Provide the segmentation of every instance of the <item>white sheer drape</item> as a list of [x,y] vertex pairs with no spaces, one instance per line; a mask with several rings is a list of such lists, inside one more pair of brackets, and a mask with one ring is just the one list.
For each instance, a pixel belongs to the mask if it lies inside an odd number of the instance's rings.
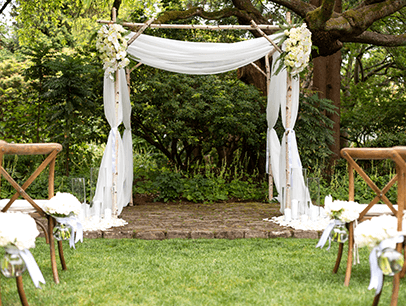
[[[117,213],[120,214],[123,208],[130,202],[133,177],[133,164],[132,147],[131,124],[130,125],[131,107],[125,73],[124,69],[120,69],[117,81],[119,84],[119,101],[117,113],[115,103],[115,88],[114,81],[109,78],[106,73],[104,77],[104,109],[106,118],[111,128],[105,150],[99,170],[98,178],[95,195],[93,201],[97,201],[101,202],[101,210],[102,214],[106,209],[112,209],[113,193],[113,173],[117,170]],[[118,130],[118,127],[122,122],[125,129],[122,138]],[[116,139],[118,142],[118,152],[116,152]]]
[[[127,53],[137,61],[150,66],[164,70],[181,73],[201,75],[214,74],[230,71],[247,65],[263,57],[275,48],[264,38],[259,38],[233,43],[204,43],[190,42],[167,39],[145,35],[140,35],[128,48]],[[280,38],[280,33],[269,36],[273,41],[278,42]]]
[[[298,150],[294,128],[298,114],[299,104],[299,77],[292,79],[292,102],[289,123],[287,127],[286,116],[287,86],[287,70],[284,69],[276,75],[272,75],[268,94],[267,115],[268,128],[267,147],[267,151],[271,158],[271,167],[276,189],[278,192],[278,199],[282,204],[282,192],[286,192],[286,168],[292,173],[292,169],[301,169],[302,166]],[[305,178],[299,172],[295,172],[290,178],[291,192],[291,199],[301,200],[306,197]],[[278,117],[279,110],[280,108],[282,122],[285,132],[280,143],[274,127]],[[279,51],[273,54],[273,63],[275,63],[280,55]],[[284,213],[284,206],[281,204],[281,212]],[[267,165],[267,171],[269,172],[269,165]],[[288,146],[288,151],[286,148],[286,143]],[[287,159],[289,164],[286,164]]]

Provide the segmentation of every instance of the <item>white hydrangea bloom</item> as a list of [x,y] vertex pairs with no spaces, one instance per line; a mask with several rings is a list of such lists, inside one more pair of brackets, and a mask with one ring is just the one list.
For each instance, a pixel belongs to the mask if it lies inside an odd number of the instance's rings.
[[284,63],[293,77],[304,70],[307,65],[309,61],[309,57],[311,52],[311,32],[307,28],[306,24],[302,24],[302,26],[298,28],[292,28],[289,30],[285,30],[284,33],[288,38],[284,42],[282,48],[286,53],[284,59]]
[[28,249],[35,247],[35,240],[39,233],[34,219],[30,215],[19,212],[7,212],[5,213],[0,213],[0,246],[4,247],[10,245],[14,245],[20,250]]
[[343,201],[337,200],[333,201],[331,196],[327,196],[325,199],[325,210],[327,215],[332,219],[337,219],[347,223],[358,219],[359,215],[359,207],[358,203],[350,201]]
[[127,40],[123,37],[122,33],[125,33],[125,29],[121,25],[117,24],[110,25],[103,25],[98,32],[97,38],[96,47],[99,52],[104,65],[103,67],[105,71],[111,79],[114,79],[114,72],[118,69],[126,67],[130,61],[126,58],[127,54],[126,50],[127,46]]
[[62,193],[58,192],[57,194],[43,205],[43,208],[46,213],[58,217],[62,217],[75,216],[79,215],[81,208],[81,203],[76,197],[69,193]]
[[398,232],[397,227],[397,219],[395,216],[383,215],[378,217],[374,217],[361,223],[356,227],[354,231],[354,235],[355,243],[360,247],[367,247],[371,249],[378,245],[382,241],[386,239],[395,237],[401,235],[405,235],[403,228],[402,227],[402,232]]

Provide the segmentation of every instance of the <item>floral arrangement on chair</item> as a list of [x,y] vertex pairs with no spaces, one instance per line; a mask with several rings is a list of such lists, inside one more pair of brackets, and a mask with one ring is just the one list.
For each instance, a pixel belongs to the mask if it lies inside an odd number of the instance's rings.
[[322,235],[316,247],[323,248],[328,238],[329,242],[329,246],[327,250],[329,250],[331,245],[331,241],[343,243],[348,240],[348,231],[344,224],[357,220],[359,217],[359,209],[358,203],[350,201],[343,201],[337,200],[333,201],[331,196],[327,196],[325,199],[325,209],[326,213],[333,221],[327,226]]
[[399,253],[395,250],[397,243],[403,243],[405,232],[399,232],[397,229],[397,219],[395,216],[383,215],[378,217],[374,217],[369,220],[364,221],[357,226],[354,231],[354,236],[355,244],[359,247],[367,247],[371,250],[369,258],[370,263],[371,275],[369,290],[376,289],[376,295],[381,292],[383,283],[383,275],[387,275],[392,276],[401,271],[404,263],[403,255]]
[[304,23],[299,27],[298,25],[282,26],[280,27],[285,28],[284,32],[284,37],[280,41],[282,48],[283,52],[278,59],[275,64],[279,62],[279,65],[275,73],[278,74],[283,68],[285,65],[287,70],[293,77],[297,75],[302,71],[303,71],[308,64],[311,51],[312,44],[311,37],[311,32],[307,28],[306,24]]
[[35,247],[35,240],[39,233],[34,219],[30,215],[19,212],[8,212],[4,213],[0,213],[0,246],[5,247],[5,255],[0,264],[3,275],[7,277],[19,277],[27,268],[34,283],[37,288],[40,288],[39,282],[45,284],[44,278],[34,258],[28,249]]
[[[79,200],[73,195],[69,193],[63,193],[59,192],[46,203],[42,207],[45,212],[49,215],[55,218],[56,222],[58,223],[55,227],[53,232],[55,239],[59,240],[70,240],[70,247],[75,247],[75,243],[79,241],[83,242],[83,230],[82,225],[77,217],[81,210],[81,204]],[[75,237],[75,231],[76,233],[76,240]]]
[[126,67],[130,62],[127,57],[127,39],[123,36],[126,31],[121,25],[117,24],[112,24],[110,25],[103,25],[98,32],[97,37],[96,48],[101,54],[101,58],[104,64],[103,68],[112,80],[114,80],[114,76],[113,73],[119,69]]

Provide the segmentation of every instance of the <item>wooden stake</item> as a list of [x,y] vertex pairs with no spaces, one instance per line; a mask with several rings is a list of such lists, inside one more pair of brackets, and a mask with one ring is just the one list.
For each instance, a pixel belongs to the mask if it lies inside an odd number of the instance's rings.
[[[120,135],[116,135],[115,140],[115,162],[114,169],[112,177],[112,217],[117,217],[118,212],[117,201],[117,192],[118,170],[118,155],[119,143],[118,136]],[[115,91],[115,116],[116,122],[118,121],[119,105],[119,71],[118,69],[115,73],[114,89]],[[116,10],[114,7],[112,10],[112,20],[115,24],[116,20]],[[118,130],[117,133],[119,133]]]
[[278,52],[282,53],[282,50],[265,34],[253,20],[251,20],[251,23],[255,28],[261,35],[263,37],[267,39],[275,48]]
[[[190,25],[184,24],[185,25],[176,24],[151,24],[150,26],[151,28],[174,29],[190,29],[213,30],[253,30],[257,29],[253,26],[247,25]],[[257,25],[258,29],[266,30],[273,33],[280,30],[279,26],[269,25]],[[143,27],[146,23],[138,23],[122,22],[122,26],[130,28],[134,28]],[[98,23],[107,24],[112,24],[112,21],[101,20],[97,20]]]
[[[273,177],[271,160],[271,156],[270,155],[266,158],[268,158],[268,179],[269,191],[268,189],[269,197],[270,202],[273,198]],[[272,55],[268,54],[265,57],[266,72],[267,86],[267,98],[269,95],[270,81],[271,71],[269,57]]]
[[[286,148],[286,203],[285,208],[291,208],[290,189],[290,185],[291,171],[289,163],[289,153],[288,138],[289,130],[291,127],[291,120],[292,98],[292,80],[291,76],[289,72],[287,72],[287,83],[286,106],[286,144],[285,142]],[[287,19],[288,23],[291,23],[290,17],[290,13],[288,11],[287,15]]]
[[150,19],[141,27],[141,28],[137,33],[133,35],[133,36],[127,43],[128,46],[140,36],[145,30],[146,29],[151,25],[154,20],[155,22],[155,18],[154,17]]

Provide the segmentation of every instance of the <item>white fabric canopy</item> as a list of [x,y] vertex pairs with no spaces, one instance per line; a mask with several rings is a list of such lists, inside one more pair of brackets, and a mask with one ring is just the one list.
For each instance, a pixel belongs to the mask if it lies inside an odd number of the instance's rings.
[[[216,74],[229,71],[234,70],[247,65],[263,57],[274,49],[274,48],[266,38],[259,38],[233,43],[210,43],[190,42],[167,39],[145,35],[141,35],[128,47],[127,51],[130,56],[137,61],[150,66],[164,70],[180,73],[199,75]],[[268,37],[277,43],[280,38],[280,34],[275,34]]]
[[[144,35],[140,35],[127,49],[129,56],[140,63],[164,70],[180,73],[197,75],[216,74],[237,69],[262,58],[274,50],[273,45],[265,38],[257,38],[235,43],[201,43],[180,41]],[[117,117],[115,113],[114,82],[105,75],[104,82],[104,105],[106,117],[111,127],[109,138],[100,168],[96,192],[94,200],[102,202],[102,211],[106,208],[112,208],[112,177],[117,160],[118,182],[117,192],[118,196],[118,213],[130,202],[132,183],[132,150],[130,119],[131,108],[124,71],[120,70],[118,81],[120,85],[120,100]],[[268,98],[267,116],[268,122],[268,150],[272,157],[272,168],[276,187],[280,195],[282,187],[286,185],[284,178],[285,157],[283,141],[281,146],[273,128],[278,117],[280,107],[282,111],[282,118],[285,118],[286,90],[286,68],[276,76],[272,75]],[[298,110],[299,80],[293,80],[293,107],[291,124],[287,127],[284,119],[285,128],[292,131],[289,135],[290,167],[301,166],[293,129]],[[124,122],[125,131],[122,139],[118,131],[118,126]],[[280,34],[276,34],[268,36],[276,43],[280,40]],[[119,142],[118,152],[116,152],[114,144],[117,137]],[[135,34],[132,33],[129,38]]]

